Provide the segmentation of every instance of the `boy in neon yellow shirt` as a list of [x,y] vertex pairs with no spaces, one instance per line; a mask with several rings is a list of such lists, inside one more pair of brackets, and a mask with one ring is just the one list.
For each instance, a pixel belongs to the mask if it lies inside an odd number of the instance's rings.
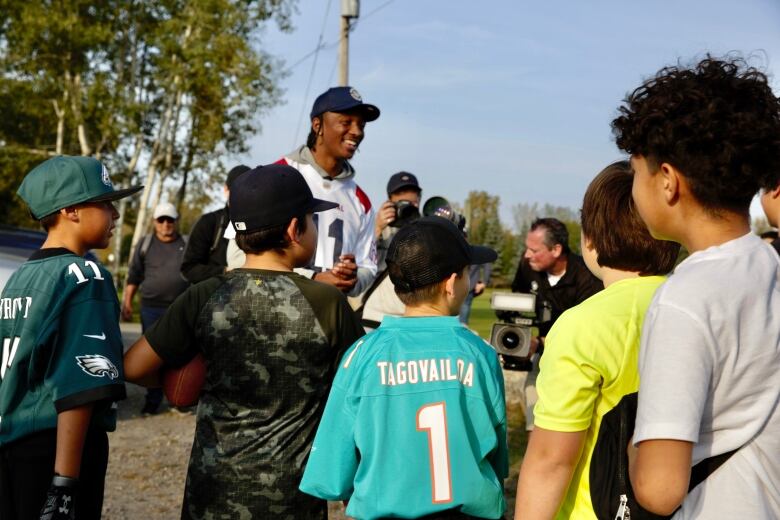
[[604,282],[605,289],[564,313],[556,322],[546,339],[537,386],[539,398],[535,411],[535,428],[531,436],[519,478],[515,516],[524,520],[557,518],[596,519],[590,495],[591,460],[603,417],[619,403],[623,397],[638,391],[639,381],[637,359],[644,315],[656,289],[673,268],[679,248],[678,244],[653,239],[637,213],[631,197],[633,175],[627,160],[609,165],[592,181],[585,195],[581,214],[583,254],[587,267]]

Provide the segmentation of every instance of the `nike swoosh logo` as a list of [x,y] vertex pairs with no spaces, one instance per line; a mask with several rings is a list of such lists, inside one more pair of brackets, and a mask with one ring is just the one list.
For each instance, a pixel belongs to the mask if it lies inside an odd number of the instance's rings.
[[106,338],[105,333],[103,332],[99,335],[89,335],[87,334],[83,335],[84,337],[96,339],[101,340],[105,340]]

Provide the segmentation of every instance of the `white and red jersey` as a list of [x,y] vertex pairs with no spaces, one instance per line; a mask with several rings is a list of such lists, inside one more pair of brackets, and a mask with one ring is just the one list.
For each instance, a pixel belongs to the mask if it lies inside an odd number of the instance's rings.
[[377,272],[376,245],[374,234],[375,214],[368,197],[354,180],[354,170],[347,162],[343,172],[335,178],[326,177],[321,169],[313,164],[313,158],[307,147],[303,146],[277,162],[295,167],[303,175],[315,198],[336,202],[340,206],[332,210],[316,213],[314,217],[318,228],[318,237],[317,250],[310,267],[315,271],[331,269],[342,254],[354,254],[358,270],[358,281],[350,295],[360,294],[370,285]]

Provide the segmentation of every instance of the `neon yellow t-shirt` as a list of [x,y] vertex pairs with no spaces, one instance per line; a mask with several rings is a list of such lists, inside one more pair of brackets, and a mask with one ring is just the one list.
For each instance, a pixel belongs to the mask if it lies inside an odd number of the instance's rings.
[[638,355],[642,325],[646,311],[657,288],[665,281],[665,277],[651,276],[618,281],[561,315],[547,335],[537,383],[538,399],[535,409],[535,425],[548,430],[563,432],[587,431],[583,452],[556,518],[596,519],[591,501],[589,480],[590,464],[602,417],[616,405],[624,395],[638,391],[639,386]]

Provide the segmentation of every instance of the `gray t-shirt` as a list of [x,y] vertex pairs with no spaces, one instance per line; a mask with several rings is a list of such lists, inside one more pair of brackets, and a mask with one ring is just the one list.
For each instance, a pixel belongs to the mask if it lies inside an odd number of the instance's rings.
[[141,256],[144,238],[138,243],[131,260],[128,275],[128,284],[140,285],[141,302],[143,306],[160,307],[167,307],[188,287],[189,282],[181,276],[181,265],[186,243],[182,236],[171,242],[162,242],[153,235],[145,255]]

